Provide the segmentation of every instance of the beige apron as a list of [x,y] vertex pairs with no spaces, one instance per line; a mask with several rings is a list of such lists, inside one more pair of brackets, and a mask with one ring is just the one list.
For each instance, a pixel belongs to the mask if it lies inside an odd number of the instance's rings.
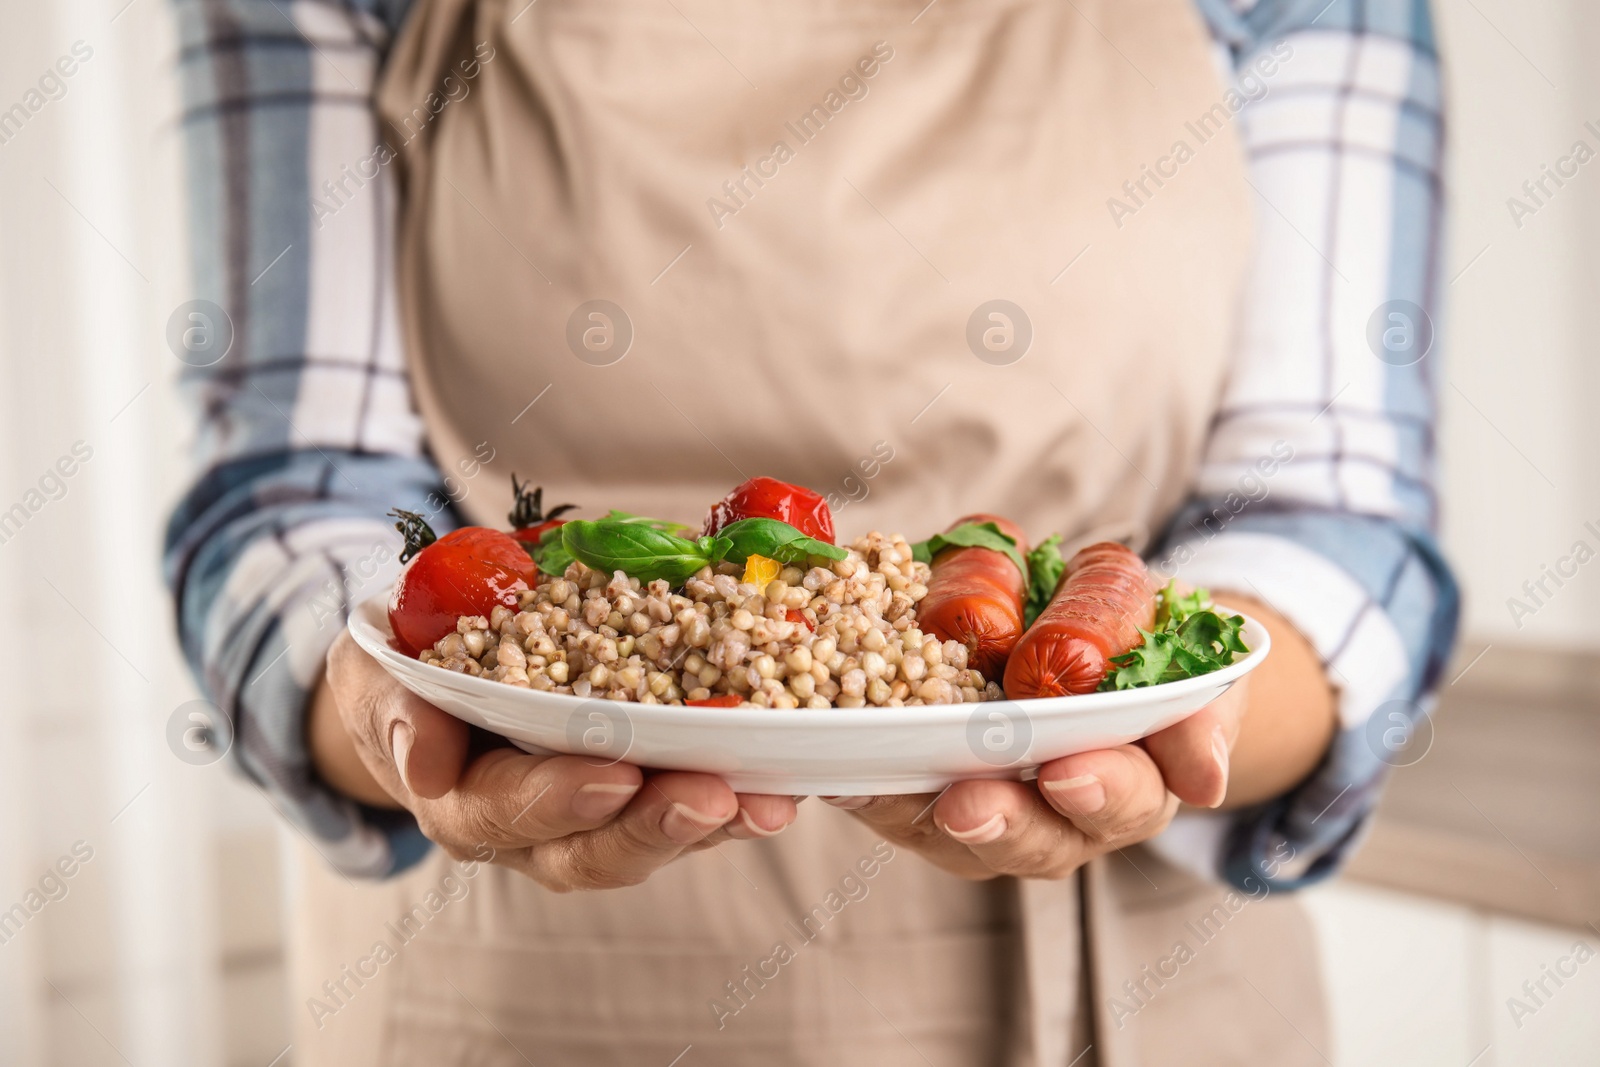
[[[1249,240],[1249,208],[1238,147],[1227,126],[1189,127],[1223,95],[1192,0],[790,0],[420,0],[389,67],[379,104],[402,151],[401,295],[412,376],[436,454],[469,515],[503,519],[511,470],[544,484],[546,499],[693,519],[743,477],[767,473],[831,493],[843,535],[880,527],[922,536],[963,512],[999,510],[1035,532],[1160,524],[1185,496],[1224,375]],[[493,867],[466,878],[441,856],[385,887],[351,886],[306,863],[293,945],[297,1064],[605,1064],[934,1065],[1314,1063],[1324,1042],[1310,937],[1294,910],[1262,899],[1208,918],[1223,894],[1134,849],[1063,883],[959,882],[903,850],[882,861],[872,833],[814,799],[782,836],[690,855],[634,889],[559,897]],[[1170,960],[1183,938],[1193,958]]]

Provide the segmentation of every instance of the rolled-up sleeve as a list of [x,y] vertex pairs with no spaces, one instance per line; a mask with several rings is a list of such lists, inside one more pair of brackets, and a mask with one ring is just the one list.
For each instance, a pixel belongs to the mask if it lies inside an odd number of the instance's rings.
[[399,537],[384,515],[393,506],[426,512],[442,529],[455,523],[451,498],[425,451],[402,360],[390,268],[393,197],[370,96],[385,46],[403,16],[404,3],[249,0],[175,0],[183,112],[179,123],[186,159],[193,304],[179,310],[197,348],[184,352],[179,387],[197,415],[196,478],[170,517],[164,557],[185,655],[206,694],[233,724],[232,760],[337,869],[351,875],[384,876],[417,861],[428,846],[408,815],[363,808],[324,787],[310,764],[303,733],[309,693],[351,604],[386,589],[398,570]]
[[[1438,57],[1425,0],[1378,3],[1258,3],[1245,10],[1208,0],[1202,4],[1235,63],[1265,85],[1237,119],[1256,202],[1257,246],[1234,367],[1215,420],[1193,497],[1164,534],[1151,557],[1157,570],[1195,585],[1256,597],[1285,617],[1315,647],[1337,696],[1339,730],[1319,767],[1289,794],[1244,812],[1182,814],[1153,847],[1185,867],[1238,884],[1257,878],[1278,889],[1305,885],[1335,871],[1359,839],[1395,757],[1391,741],[1426,714],[1455,638],[1459,591],[1436,543],[1435,440],[1443,128]],[[1271,55],[1270,75],[1254,62]]]

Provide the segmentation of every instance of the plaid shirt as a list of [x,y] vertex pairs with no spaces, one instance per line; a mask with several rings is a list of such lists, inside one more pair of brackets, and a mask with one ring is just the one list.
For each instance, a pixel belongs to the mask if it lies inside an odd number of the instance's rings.
[[[1458,591],[1434,541],[1435,354],[1413,362],[1414,345],[1431,343],[1440,267],[1442,125],[1439,64],[1426,0],[1196,0],[1244,104],[1235,118],[1256,198],[1257,239],[1235,360],[1190,502],[1151,549],[1155,567],[1193,583],[1257,596],[1287,617],[1315,646],[1337,691],[1341,728],[1316,772],[1287,795],[1245,812],[1182,814],[1153,847],[1192,869],[1238,882],[1252,875],[1287,889],[1334,871],[1370,816],[1387,770],[1384,730],[1416,718],[1428,705],[1455,636]],[[397,573],[397,537],[383,514],[396,505],[430,513],[442,528],[457,522],[442,476],[428,458],[402,360],[392,276],[394,193],[384,173],[367,174],[381,139],[371,98],[387,45],[403,20],[409,0],[177,0],[196,295],[226,307],[234,328],[233,351],[215,366],[186,369],[180,385],[199,411],[198,478],[171,517],[165,561],[186,654],[206,693],[233,719],[238,765],[341,871],[383,877],[415,863],[429,847],[408,815],[367,809],[331,792],[314,775],[303,738],[307,696],[350,603],[384,589]]]

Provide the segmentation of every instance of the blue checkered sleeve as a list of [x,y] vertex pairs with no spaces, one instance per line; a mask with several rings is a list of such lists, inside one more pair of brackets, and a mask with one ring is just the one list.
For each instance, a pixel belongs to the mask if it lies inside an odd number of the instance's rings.
[[1336,871],[1359,839],[1397,755],[1394,746],[1428,712],[1456,635],[1459,590],[1436,542],[1435,439],[1443,126],[1439,63],[1427,0],[1199,0],[1246,102],[1236,118],[1256,203],[1257,244],[1233,371],[1215,420],[1193,497],[1160,539],[1151,560],[1159,571],[1197,585],[1258,598],[1286,617],[1315,647],[1337,696],[1340,728],[1312,776],[1286,795],[1246,812],[1182,814],[1156,848],[1191,868],[1249,888],[1257,878],[1278,889],[1305,885]]
[[379,137],[370,98],[384,51],[403,14],[403,3],[248,0],[175,0],[194,297],[210,306],[195,321],[200,344],[178,384],[197,416],[196,478],[170,518],[164,567],[175,598],[183,650],[205,692],[233,723],[232,759],[286,818],[299,827],[333,865],[349,875],[384,876],[417,861],[428,846],[408,815],[363,808],[323,786],[310,765],[303,736],[307,698],[351,603],[384,590],[397,571],[398,536],[383,516],[393,506],[423,511],[444,529],[457,522],[444,480],[426,455],[402,360],[389,268],[394,192],[374,160]]

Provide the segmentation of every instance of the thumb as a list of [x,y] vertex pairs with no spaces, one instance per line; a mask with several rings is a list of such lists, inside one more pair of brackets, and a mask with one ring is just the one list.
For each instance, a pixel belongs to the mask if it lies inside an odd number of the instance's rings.
[[1231,751],[1238,736],[1248,680],[1240,681],[1213,702],[1183,721],[1145,738],[1141,743],[1161,771],[1167,789],[1185,803],[1203,807],[1218,807],[1225,799],[1229,780]]
[[347,732],[354,739],[362,761],[385,791],[403,804],[408,796],[439,799],[456,786],[467,759],[470,737],[468,725],[422,699],[395,680],[346,633],[337,640],[329,653],[327,677]]
[[386,694],[379,714],[382,736],[386,739],[390,758],[400,783],[412,794],[427,799],[439,799],[455,788],[467,760],[470,732],[468,725],[429,703],[391,680],[392,687]]

